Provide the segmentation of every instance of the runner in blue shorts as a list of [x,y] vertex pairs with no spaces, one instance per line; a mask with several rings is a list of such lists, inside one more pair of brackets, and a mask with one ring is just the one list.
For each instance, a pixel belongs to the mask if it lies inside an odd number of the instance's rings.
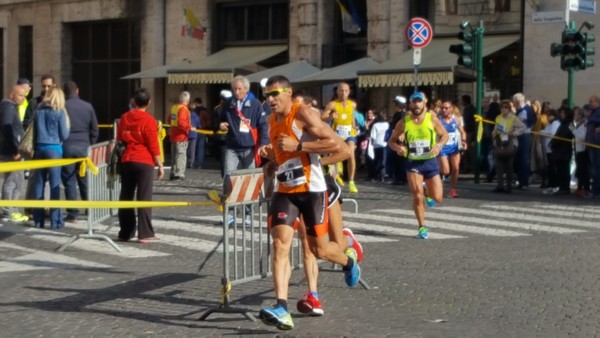
[[446,196],[454,198],[459,197],[456,189],[459,173],[461,154],[460,149],[466,149],[466,135],[462,125],[462,120],[458,108],[450,101],[444,101],[442,104],[442,112],[439,117],[441,123],[447,132],[449,136],[448,142],[444,146],[438,158],[441,174],[446,176],[451,174],[450,183],[450,190]]
[[438,203],[443,199],[443,188],[441,179],[439,175],[439,165],[436,158],[448,140],[448,134],[435,114],[426,111],[426,98],[423,92],[414,92],[410,98],[410,109],[404,120],[399,121],[393,131],[388,144],[392,150],[407,158],[406,166],[407,178],[413,197],[413,206],[419,229],[417,237],[423,239],[428,238],[428,229],[425,224],[424,189],[423,183],[426,183],[428,196]]

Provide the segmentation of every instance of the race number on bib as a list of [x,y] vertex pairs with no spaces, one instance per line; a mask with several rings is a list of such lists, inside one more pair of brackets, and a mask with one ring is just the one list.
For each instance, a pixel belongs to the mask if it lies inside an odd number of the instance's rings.
[[278,167],[276,178],[283,185],[289,187],[293,187],[301,185],[307,183],[306,177],[304,173],[304,169],[300,158],[294,158],[285,162]]
[[430,151],[430,142],[427,140],[419,140],[417,141],[413,141],[409,143],[409,151],[411,155],[419,157],[424,156],[428,156]]
[[336,126],[336,132],[340,137],[343,140],[351,136],[352,126],[350,125],[340,125]]

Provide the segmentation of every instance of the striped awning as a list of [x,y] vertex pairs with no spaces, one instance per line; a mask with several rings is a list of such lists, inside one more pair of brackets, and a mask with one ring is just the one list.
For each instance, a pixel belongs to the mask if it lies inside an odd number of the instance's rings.
[[[435,39],[426,47],[422,51],[421,63],[418,69],[418,82],[419,86],[435,85],[450,85],[454,83],[454,75],[457,70],[455,55],[449,52],[449,46],[453,44],[459,44],[463,42],[455,38]],[[358,85],[361,87],[397,87],[410,86],[414,85],[415,80],[414,75],[413,54],[413,50],[408,50],[400,55],[387,61],[363,71],[358,71]],[[510,35],[512,36],[484,36],[483,57],[489,55],[519,40],[518,36]]]
[[220,84],[229,83],[239,68],[251,65],[267,59],[287,50],[287,46],[283,45],[273,45],[269,46],[257,46],[229,47],[207,57],[196,63],[179,67],[174,67],[168,70],[168,84]]

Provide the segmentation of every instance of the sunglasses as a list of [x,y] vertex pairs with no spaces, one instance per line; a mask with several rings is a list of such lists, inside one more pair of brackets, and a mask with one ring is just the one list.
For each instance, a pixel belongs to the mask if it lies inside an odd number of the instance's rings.
[[290,89],[291,88],[285,87],[287,88],[278,88],[264,93],[264,96],[267,97],[276,97],[280,94]]

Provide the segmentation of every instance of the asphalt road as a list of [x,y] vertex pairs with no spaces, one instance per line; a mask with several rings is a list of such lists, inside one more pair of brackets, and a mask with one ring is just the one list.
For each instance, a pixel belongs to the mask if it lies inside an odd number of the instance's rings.
[[[295,310],[295,304],[306,288],[301,271],[293,271],[289,300],[296,327],[291,332],[282,332],[236,314],[214,314],[205,321],[196,320],[201,314],[219,304],[223,254],[218,250],[223,228],[213,223],[222,217],[215,207],[162,208],[154,210],[154,225],[160,241],[146,245],[135,243],[119,244],[125,252],[119,253],[103,241],[82,239],[60,253],[54,250],[72,235],[86,233],[86,224],[84,220],[60,230],[34,229],[29,226],[4,223],[0,226],[0,337],[179,336],[237,335],[463,337],[597,336],[600,330],[600,214],[599,201],[570,196],[545,196],[536,188],[511,194],[492,194],[493,185],[461,181],[458,198],[445,200],[427,211],[430,240],[416,240],[416,224],[407,187],[358,181],[359,194],[345,197],[356,199],[358,214],[351,201],[344,204],[344,220],[364,245],[363,279],[371,288],[347,289],[340,272],[322,271],[318,280],[325,313],[324,317],[304,317]],[[218,170],[188,170],[186,181],[157,181],[154,200],[205,200],[207,191],[221,186]],[[274,296],[271,277],[232,286],[232,305],[257,314],[261,307],[272,304]],[[115,238],[118,226],[109,228],[109,222],[96,230]]]

